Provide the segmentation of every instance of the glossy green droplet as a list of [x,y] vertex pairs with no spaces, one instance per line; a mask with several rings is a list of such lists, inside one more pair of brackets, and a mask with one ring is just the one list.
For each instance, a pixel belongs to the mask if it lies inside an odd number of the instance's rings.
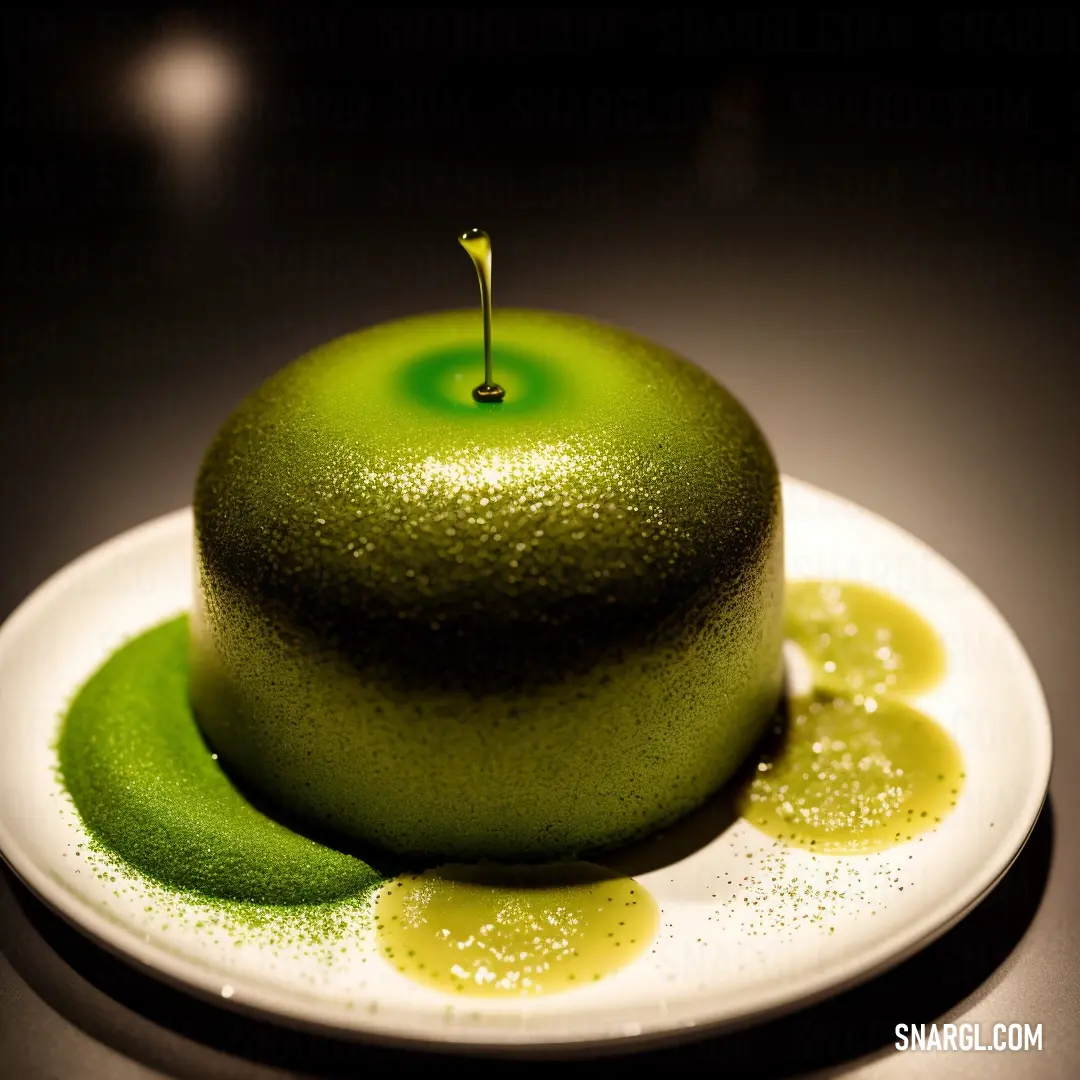
[[575,862],[540,866],[450,865],[393,880],[381,889],[376,900],[376,924],[383,956],[400,972],[417,981],[454,994],[499,997],[527,996],[572,989],[595,981],[619,969],[638,957],[652,941],[658,928],[659,908],[641,884],[591,863]]
[[492,307],[491,290],[492,268],[492,250],[490,238],[483,230],[472,228],[459,236],[459,241],[472,259],[477,272],[481,297],[484,355],[484,381],[472,389],[472,397],[478,404],[489,405],[501,403],[505,396],[505,389],[493,381],[492,369]]

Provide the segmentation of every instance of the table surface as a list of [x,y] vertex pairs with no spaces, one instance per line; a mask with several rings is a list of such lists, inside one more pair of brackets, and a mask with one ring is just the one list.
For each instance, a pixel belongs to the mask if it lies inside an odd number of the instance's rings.
[[[19,105],[8,112],[2,213],[6,234],[0,497],[8,523],[0,539],[0,616],[82,550],[188,501],[202,449],[229,409],[262,379],[310,346],[352,329],[415,311],[474,304],[475,280],[453,237],[464,225],[483,225],[495,238],[495,302],[576,311],[630,327],[695,359],[739,395],[769,435],[783,470],[869,507],[928,542],[978,584],[1015,628],[1041,676],[1055,724],[1055,772],[1049,799],[1027,846],[997,889],[955,929],[898,968],[840,997],[755,1028],[644,1056],[650,1066],[720,1063],[740,1075],[791,1076],[839,1072],[866,1077],[1074,1076],[1080,1064],[1077,1024],[1080,845],[1061,839],[1080,829],[1077,702],[1077,360],[1080,337],[1079,189],[1068,155],[1080,94],[1050,39],[1077,26],[1029,24],[1020,39],[995,24],[936,24],[942,63],[916,68],[874,50],[901,32],[886,21],[836,24],[844,62],[786,48],[804,31],[820,43],[823,24],[744,23],[723,33],[748,35],[781,58],[701,63],[694,24],[666,23],[668,77],[644,84],[626,64],[602,84],[580,71],[601,33],[641,59],[649,34],[587,23],[423,23],[390,14],[359,28],[327,16],[210,24],[166,27],[152,45],[149,23],[116,14],[66,22],[24,13],[7,25],[4,84]],[[374,1065],[403,1066],[410,1055],[304,1035],[195,1001],[126,966],[55,917],[4,868],[0,874],[0,1057],[19,1078],[351,1076]],[[190,48],[241,86],[234,123],[213,129],[204,112],[137,124],[129,100],[113,108],[109,90],[146,48]],[[1022,1054],[895,1053],[895,1024],[937,1021],[1042,1023],[1044,1050]],[[988,45],[1048,50],[1035,80],[986,63]],[[341,43],[363,32],[375,42],[359,76]],[[479,43],[496,94],[488,100],[469,49]],[[569,48],[571,77],[551,79],[552,56]],[[979,65],[959,77],[956,52]]]

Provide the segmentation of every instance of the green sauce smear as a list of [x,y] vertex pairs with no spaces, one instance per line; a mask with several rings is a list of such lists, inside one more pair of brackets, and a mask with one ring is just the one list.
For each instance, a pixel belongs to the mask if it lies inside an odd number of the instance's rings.
[[962,758],[954,740],[941,726],[906,702],[903,696],[931,690],[945,670],[945,650],[937,634],[919,614],[895,598],[861,584],[830,581],[800,581],[786,585],[786,635],[803,649],[814,673],[814,687],[808,699],[788,701],[787,723],[777,726],[738,797],[739,810],[749,822],[778,840],[825,854],[850,854],[878,850],[911,840],[937,826],[956,804],[964,779]]
[[266,905],[310,905],[348,899],[369,892],[386,878],[361,859],[311,840],[272,820],[251,805],[233,785],[202,738],[188,700],[188,618],[182,615],[140,635],[116,651],[79,691],[66,716],[57,747],[61,777],[94,843],[158,884],[215,899]]

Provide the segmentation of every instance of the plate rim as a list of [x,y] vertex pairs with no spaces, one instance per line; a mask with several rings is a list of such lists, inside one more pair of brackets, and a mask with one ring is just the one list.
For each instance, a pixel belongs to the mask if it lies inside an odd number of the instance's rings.
[[[180,955],[147,946],[133,930],[99,912],[51,877],[20,845],[4,819],[0,816],[0,856],[31,893],[71,926],[137,970],[197,998],[264,1021],[342,1039],[418,1051],[509,1057],[597,1056],[651,1049],[734,1030],[779,1017],[851,989],[902,963],[953,928],[993,890],[1013,865],[1034,829],[1047,798],[1053,763],[1052,720],[1042,684],[1034,665],[1014,629],[987,595],[949,560],[902,527],[862,505],[820,487],[783,474],[784,491],[801,489],[806,495],[839,504],[890,529],[957,578],[983,602],[1007,636],[1022,664],[1039,722],[1030,724],[1034,750],[1032,776],[1021,812],[1001,834],[992,859],[944,904],[940,903],[922,917],[905,925],[902,936],[890,935],[864,959],[849,959],[839,975],[794,979],[786,991],[766,1006],[751,1004],[736,1013],[689,1022],[635,1024],[636,1031],[614,1030],[551,1038],[521,1029],[485,1030],[482,1040],[466,1029],[447,1029],[430,1036],[381,1024],[375,1015],[358,1009],[347,1017],[319,1018],[317,1005],[237,977],[237,994],[222,997],[220,976]],[[180,528],[191,528],[193,515],[190,505],[148,520],[97,544],[60,568],[28,594],[0,625],[0,668],[10,643],[55,595],[99,564]]]

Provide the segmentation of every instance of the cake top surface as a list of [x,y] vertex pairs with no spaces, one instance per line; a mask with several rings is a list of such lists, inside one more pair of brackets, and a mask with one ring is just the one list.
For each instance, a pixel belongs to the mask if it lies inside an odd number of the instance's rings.
[[322,346],[281,370],[235,409],[207,451],[195,491],[196,526],[202,565],[216,577],[290,607],[347,605],[356,616],[423,621],[435,627],[477,614],[488,620],[566,618],[575,608],[609,605],[629,611],[684,601],[704,585],[738,575],[767,541],[778,520],[780,491],[777,467],[760,429],[732,395],[694,364],[633,334],[571,315],[500,309],[494,327],[494,372],[507,397],[501,404],[476,403],[470,394],[483,372],[483,344],[476,312],[445,312],[376,326]]

